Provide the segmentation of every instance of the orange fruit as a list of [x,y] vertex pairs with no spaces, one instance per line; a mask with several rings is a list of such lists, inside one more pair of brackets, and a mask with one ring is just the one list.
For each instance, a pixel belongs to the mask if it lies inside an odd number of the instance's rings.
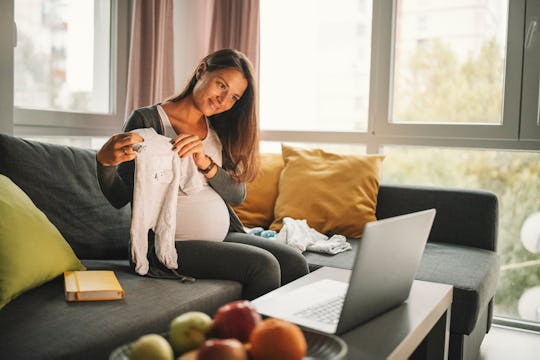
[[269,318],[264,320],[255,327],[250,336],[250,354],[254,360],[268,360],[272,359],[289,360],[300,360],[305,356],[307,349],[307,344],[304,335],[298,326],[290,322],[274,318]]

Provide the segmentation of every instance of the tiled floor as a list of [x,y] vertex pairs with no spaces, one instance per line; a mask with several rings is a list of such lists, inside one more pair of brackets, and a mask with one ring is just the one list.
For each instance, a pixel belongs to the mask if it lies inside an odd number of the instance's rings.
[[506,360],[510,359],[515,360],[535,360],[540,359],[540,333],[533,333],[506,328],[493,325],[490,331],[485,337],[481,347],[480,354],[477,360]]

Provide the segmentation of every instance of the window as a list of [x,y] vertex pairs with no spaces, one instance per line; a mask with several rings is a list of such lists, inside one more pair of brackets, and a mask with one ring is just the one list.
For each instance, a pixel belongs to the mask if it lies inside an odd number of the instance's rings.
[[260,91],[261,123],[263,128],[277,130],[315,130],[366,131],[368,118],[371,29],[371,3],[367,1],[344,0],[337,3],[325,0],[274,0],[261,2],[261,56]]
[[499,201],[499,231],[497,244],[501,258],[501,272],[494,303],[494,313],[499,316],[517,318],[527,321],[540,321],[540,244],[521,234],[528,218],[535,219],[540,210],[538,203],[540,192],[536,174],[540,173],[540,153],[491,150],[482,150],[393,146],[383,146],[383,152],[386,156],[383,168],[383,183],[409,183],[450,187],[485,189],[497,194]]
[[[101,113],[109,113],[110,107],[110,6],[98,7],[105,4],[89,0],[76,2],[29,0],[14,4],[18,30],[18,42],[15,54],[15,87],[14,92],[15,106],[35,109]],[[38,8],[41,11],[31,11]]]
[[429,6],[423,6],[417,1],[403,0],[397,2],[399,20],[395,26],[392,110],[391,121],[395,123],[408,122],[485,124],[502,125],[503,96],[508,10],[504,2],[487,2],[482,6],[465,6],[458,2],[452,3],[436,2]]
[[15,133],[21,135],[106,135],[120,128],[123,118],[125,93],[115,91],[125,87],[127,56],[122,45],[127,44],[127,1],[95,0],[74,1],[68,0],[22,0],[15,2],[15,21],[17,25],[17,45],[14,51],[14,77]]
[[[438,137],[460,139],[494,139],[519,140],[519,122],[522,62],[523,58],[522,46],[524,15],[523,2],[498,0],[482,1],[469,0],[452,3],[436,1],[399,0],[378,2],[374,14],[393,12],[396,20],[392,22],[381,22],[377,31],[378,57],[383,60],[378,71],[380,81],[374,84],[372,91],[377,102],[372,104],[375,118],[374,130],[378,135],[420,137]],[[421,30],[417,27],[419,20],[423,24]]]
[[[512,322],[531,321],[535,329],[540,328],[540,254],[520,235],[525,222],[540,211],[536,177],[540,151],[539,67],[540,59],[540,2],[525,0],[464,0],[457,2],[434,0],[392,0],[335,2],[319,0],[306,2],[267,1],[261,3],[261,118],[262,140],[273,143],[290,142],[309,144],[313,147],[328,147],[330,143],[341,144],[344,151],[356,152],[364,145],[367,153],[385,153],[382,182],[435,185],[490,190],[497,194],[500,202],[499,245],[502,261],[500,284],[495,300],[495,316]],[[330,32],[333,18],[344,19]]]

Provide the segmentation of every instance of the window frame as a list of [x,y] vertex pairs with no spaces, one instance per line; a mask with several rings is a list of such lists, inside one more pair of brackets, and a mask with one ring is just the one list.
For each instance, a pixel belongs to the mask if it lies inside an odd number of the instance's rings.
[[540,67],[537,65],[540,64],[540,2],[528,0],[526,4],[525,17],[525,25],[524,43],[523,47],[524,51],[524,65],[522,91],[520,135],[520,139],[529,140],[536,140],[540,139]]
[[118,131],[124,121],[125,104],[126,100],[127,76],[129,44],[129,0],[111,0],[111,20],[110,81],[109,90],[110,112],[106,114],[100,114],[85,112],[76,112],[49,110],[40,110],[13,106],[13,122],[14,134],[20,136],[107,136]]
[[[337,131],[273,130],[261,129],[261,137],[263,141],[335,143],[366,143],[368,153],[377,153],[381,145],[418,145],[452,147],[506,149],[540,151],[540,126],[537,122],[539,114],[539,84],[534,81],[539,78],[537,65],[540,54],[540,26],[532,40],[532,46],[524,54],[525,25],[530,23],[532,17],[540,18],[540,7],[531,0],[508,0],[508,21],[503,114],[503,125],[479,124],[393,124],[389,123],[393,64],[394,30],[397,0],[379,0],[373,2],[371,68],[368,122],[367,131]],[[522,97],[522,92],[531,95]]]
[[[519,126],[518,122],[512,121],[512,117],[519,113],[520,101],[522,54],[521,44],[523,43],[523,16],[525,5],[525,0],[509,1],[508,18],[507,44],[505,68],[504,91],[502,121],[502,125],[480,124],[458,124],[392,123],[392,105],[394,57],[396,13],[397,1],[386,0],[375,2],[373,15],[377,28],[373,29],[372,47],[377,60],[372,59],[372,65],[378,64],[376,77],[377,81],[373,82],[370,108],[373,109],[374,131],[377,134],[397,136],[420,137],[470,138],[499,139],[517,139]],[[383,15],[392,13],[391,22]]]
[[5,133],[9,134],[13,133],[13,125],[12,121],[13,115],[13,102],[14,96],[13,92],[14,80],[13,68],[14,64],[13,53],[17,35],[15,25],[13,20],[14,8],[14,0],[0,1],[0,43],[3,49],[0,52],[0,72],[2,80],[0,83],[0,91],[2,95],[0,99],[0,110],[2,114],[2,120],[0,120],[0,133]]

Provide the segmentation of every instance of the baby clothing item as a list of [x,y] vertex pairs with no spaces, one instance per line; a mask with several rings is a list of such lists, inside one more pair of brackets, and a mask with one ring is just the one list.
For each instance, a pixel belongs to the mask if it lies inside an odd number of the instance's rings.
[[346,241],[346,237],[342,235],[334,235],[329,238],[325,240],[326,239],[321,239],[312,244],[307,247],[308,250],[314,252],[325,253],[333,255],[339,253],[350,250],[352,249],[351,245]]
[[[223,241],[227,235],[230,225],[230,215],[226,204],[222,197],[208,184],[208,180],[203,173],[197,174],[203,184],[202,190],[188,196],[179,191],[176,212],[176,226],[175,241],[190,240],[200,240]],[[206,118],[207,134],[202,140],[202,144],[206,154],[211,157],[218,166],[222,166],[222,145],[216,132],[210,125]],[[164,136],[175,138],[177,134],[162,106],[157,105],[157,109],[162,123]]]
[[309,251],[330,254],[336,254],[342,252],[347,251],[352,249],[351,245],[346,241],[346,237],[342,235],[334,235],[329,238],[325,235],[308,226],[307,221],[303,219],[301,220],[296,220],[286,216],[283,220],[283,226],[277,235],[276,240],[283,242],[294,248],[300,252]]
[[147,256],[148,248],[148,230],[152,229],[155,234],[155,251],[158,258],[168,269],[178,269],[175,241],[177,197],[180,191],[188,195],[200,191],[203,185],[198,173],[198,168],[191,157],[181,158],[172,149],[170,138],[157,134],[153,128],[132,130],[143,137],[144,141],[138,148],[135,160],[134,188],[132,206],[132,220],[130,232],[131,238],[131,251],[132,259],[135,264],[135,270],[139,275],[144,275],[148,272],[149,264]]
[[276,231],[270,230],[265,230],[261,227],[254,227],[256,228],[249,229],[245,229],[248,234],[253,235],[259,236],[264,238],[273,239],[277,237],[277,235]]

